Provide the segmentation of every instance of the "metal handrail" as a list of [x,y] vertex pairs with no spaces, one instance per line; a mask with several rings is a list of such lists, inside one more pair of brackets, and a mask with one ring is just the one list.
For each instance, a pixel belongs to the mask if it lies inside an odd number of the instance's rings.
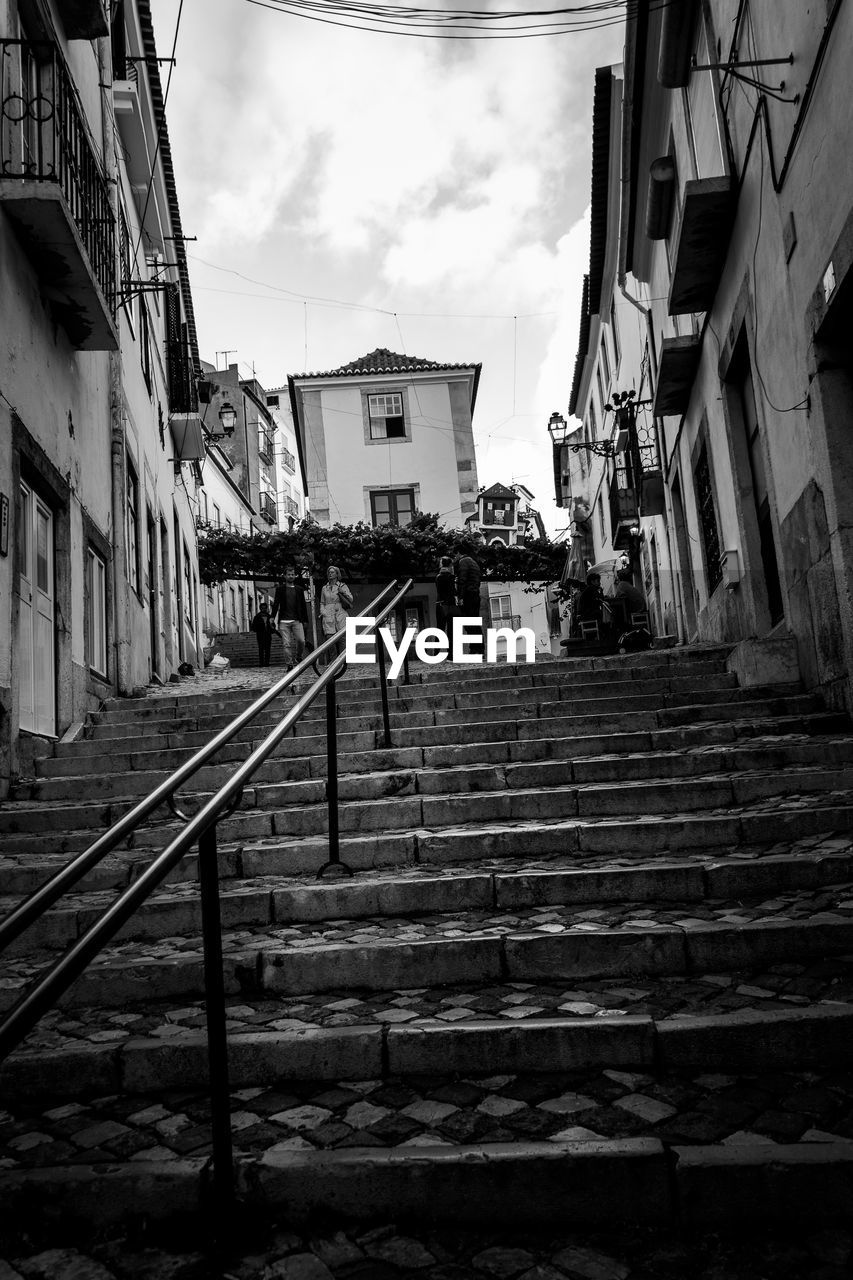
[[[327,725],[336,724],[334,685],[347,666],[346,654],[338,655],[234,774],[193,817],[187,819],[182,831],[53,966],[32,985],[0,1021],[0,1062],[17,1047],[46,1011],[51,1008],[197,841],[202,921],[213,1157],[213,1206],[216,1214],[227,1214],[235,1195],[228,1073],[228,1056],[221,932],[216,824],[238,808],[246,784],[323,690],[327,690]],[[331,865],[341,865],[337,853],[337,788],[336,735],[329,731],[329,751],[329,795]],[[374,630],[403,599],[413,584],[410,578],[372,621]],[[339,631],[289,674],[293,676],[313,664],[341,638]],[[384,656],[379,646],[377,654],[386,728],[388,720]],[[247,710],[255,713],[289,682],[285,678]],[[246,711],[213,742],[219,745],[248,719]],[[367,608],[372,609],[397,583],[390,583]],[[192,760],[209,757],[212,743]],[[189,776],[186,765],[176,775]]]
[[[0,953],[122,841],[133,833],[143,820],[163,804],[167,804],[182,786],[261,711],[300,676],[315,666],[317,659],[337,644],[338,635],[328,639],[256,700],[141,801],[115,823],[91,845],[37,889],[0,922]],[[371,611],[397,584],[393,580],[364,608]]]

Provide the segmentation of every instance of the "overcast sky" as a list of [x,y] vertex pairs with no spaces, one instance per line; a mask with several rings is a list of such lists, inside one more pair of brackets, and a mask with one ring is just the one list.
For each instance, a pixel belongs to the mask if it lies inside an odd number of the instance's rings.
[[[588,264],[591,113],[594,67],[621,61],[623,28],[534,39],[472,42],[427,40],[343,30],[235,0],[184,0],[167,112],[184,233],[199,239],[187,246],[202,359],[224,364],[223,351],[268,387],[283,383],[289,374],[330,369],[380,347],[443,362],[483,363],[474,427],[480,484],[518,480],[532,489],[550,532],[565,527],[566,515],[555,506],[547,419],[554,408],[566,411],[575,352],[581,281]],[[158,52],[170,53],[180,0],[151,0]]]

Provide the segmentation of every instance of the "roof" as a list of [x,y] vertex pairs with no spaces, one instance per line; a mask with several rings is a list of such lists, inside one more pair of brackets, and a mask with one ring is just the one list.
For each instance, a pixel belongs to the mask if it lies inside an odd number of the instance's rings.
[[497,482],[487,489],[481,490],[479,497],[495,497],[515,499],[519,496],[516,491]]
[[592,146],[591,212],[589,309],[591,314],[598,314],[599,310],[604,266],[607,243],[607,216],[610,158],[612,71],[610,66],[596,69],[593,106]]
[[600,311],[603,276],[607,245],[611,150],[610,145],[613,73],[610,66],[596,69],[593,105],[590,252],[590,269],[584,281],[576,358],[568,413],[575,414],[590,335],[590,319]]
[[570,415],[575,414],[583,369],[588,349],[590,329],[589,294],[589,274],[584,276],[582,293],[581,310],[579,323],[578,348],[575,363],[573,379],[568,409]]
[[350,376],[378,376],[391,373],[459,370],[473,369],[478,372],[481,368],[480,364],[467,364],[439,362],[393,352],[385,348],[378,348],[361,357],[337,368],[323,372],[314,372],[291,375],[295,378],[312,378]]
[[151,95],[159,141],[159,154],[162,165],[172,231],[174,238],[172,242],[177,264],[193,366],[197,376],[201,369],[193,304],[170,145],[165,113],[165,105],[160,78],[158,58],[151,15],[150,0],[138,0],[138,11]]
[[649,28],[649,0],[638,0],[633,10],[629,9],[626,20],[622,160],[623,205],[622,210],[623,235],[621,249],[620,273],[631,271],[633,264],[637,187],[643,107],[643,90]]

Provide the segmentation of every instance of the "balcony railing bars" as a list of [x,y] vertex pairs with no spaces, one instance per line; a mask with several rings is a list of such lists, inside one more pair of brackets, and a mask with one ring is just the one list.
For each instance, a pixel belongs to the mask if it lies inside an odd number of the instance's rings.
[[[0,951],[5,949],[165,803],[185,827],[63,956],[34,983],[0,1021],[0,1063],[14,1050],[187,854],[197,844],[202,922],[213,1156],[213,1223],[227,1223],[235,1192],[228,1077],[228,1058],[217,851],[217,824],[239,808],[245,787],[322,692],[326,693],[327,749],[327,794],[329,813],[329,860],[318,873],[352,873],[340,859],[338,832],[337,747],[337,681],[347,668],[345,653],[333,658],[321,675],[317,663],[322,656],[333,654],[344,633],[339,631],[290,671],[98,839],[0,921]],[[181,811],[175,800],[179,789],[270,704],[312,667],[319,675],[233,775],[191,818]],[[398,583],[392,580],[364,609],[364,616],[375,617],[374,631],[400,604],[412,586],[411,578],[383,605]],[[392,745],[383,646],[377,645],[385,746]]]
[[76,89],[58,46],[52,42],[2,39],[0,43],[0,179],[57,183],[80,235],[96,279],[111,309],[115,301],[115,221],[110,203],[107,183],[96,155]]

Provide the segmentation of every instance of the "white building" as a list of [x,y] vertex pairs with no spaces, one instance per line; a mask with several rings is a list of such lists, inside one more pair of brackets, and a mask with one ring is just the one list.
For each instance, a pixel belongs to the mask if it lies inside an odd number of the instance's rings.
[[476,506],[477,480],[472,421],[481,366],[435,362],[379,349],[334,370],[288,377],[289,400],[302,447],[311,515],[322,524],[408,524],[415,512],[438,513],[441,523],[459,529]]
[[266,404],[277,427],[275,438],[275,460],[278,490],[278,517],[279,527],[286,530],[294,523],[304,519],[307,512],[307,490],[300,438],[294,427],[293,416],[287,387],[275,387],[266,392]]

